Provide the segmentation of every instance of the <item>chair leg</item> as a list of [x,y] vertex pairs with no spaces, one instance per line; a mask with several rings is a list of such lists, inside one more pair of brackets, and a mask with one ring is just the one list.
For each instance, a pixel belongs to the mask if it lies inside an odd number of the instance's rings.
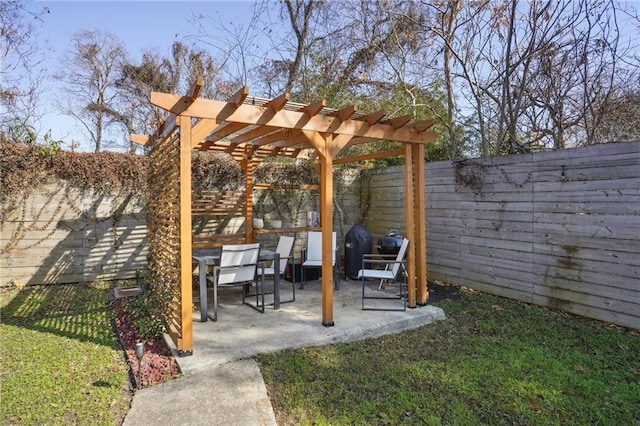
[[[296,272],[292,271],[292,291],[293,295],[292,302],[295,302],[295,286],[296,288],[295,279],[295,273]],[[295,269],[294,267],[293,269]],[[282,280],[281,281],[282,283]]]
[[303,289],[304,288],[305,280],[304,266],[301,263],[301,280],[300,284],[299,289]]
[[[362,310],[381,311],[406,311],[407,307],[405,288],[407,288],[406,278],[402,281],[398,281],[400,295],[396,296],[375,296],[367,295],[365,288],[365,277],[362,277]],[[400,308],[368,307],[365,307],[365,299],[376,300],[397,300],[402,301],[402,307]]]
[[340,267],[340,262],[341,262],[339,250],[336,250],[336,256],[335,254],[336,262],[333,266],[334,278],[334,289],[339,291],[340,287],[341,280]]
[[[242,303],[262,313],[266,312],[265,311],[265,304],[264,297],[265,299],[264,284],[264,275],[263,273],[258,283],[258,277],[255,277],[254,280],[256,287],[255,293],[251,293],[250,288],[252,285],[252,283],[246,283],[242,285]],[[248,297],[252,297],[255,296],[255,305],[245,299]]]
[[[293,292],[293,300],[295,303],[295,290],[296,286],[295,267],[295,257],[291,266],[291,276]],[[280,276],[283,277],[284,276],[284,272],[282,271],[281,270],[282,275]]]
[[217,321],[217,301],[218,303],[217,296],[217,279],[214,278],[214,282],[213,301],[214,315],[212,319],[213,321]]
[[264,313],[265,311],[265,283],[264,274],[262,277],[260,287],[261,285],[261,313]]
[[[261,281],[262,305],[262,312],[264,313],[265,306],[264,293],[264,289],[265,279],[264,268],[262,271],[261,277]],[[256,295],[256,304],[258,300]],[[257,281],[256,279],[256,283],[257,285]],[[257,290],[256,288],[256,292],[257,294]]]
[[408,290],[408,287],[407,278],[406,275],[400,285],[401,292],[401,296],[402,295],[404,291],[403,301],[404,308],[405,312],[407,308]]

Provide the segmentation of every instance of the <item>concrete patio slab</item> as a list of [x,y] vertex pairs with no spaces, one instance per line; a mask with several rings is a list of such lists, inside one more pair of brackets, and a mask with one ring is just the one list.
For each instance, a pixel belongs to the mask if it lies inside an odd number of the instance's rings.
[[[193,356],[177,357],[181,370],[186,373],[251,357],[256,354],[288,349],[354,341],[394,333],[428,324],[446,318],[442,309],[429,305],[404,311],[376,311],[362,310],[361,297],[362,293],[360,281],[341,281],[339,290],[334,290],[334,326],[325,328],[322,324],[322,298],[320,280],[306,283],[304,290],[296,289],[296,300],[292,303],[282,303],[278,311],[268,305],[263,315],[241,303],[241,289],[227,288],[220,291],[220,303],[217,322],[199,322],[199,315],[194,315]],[[400,308],[403,304],[399,301],[367,300],[367,306]],[[369,282],[367,291],[371,294],[386,294],[393,296],[398,288],[390,288],[378,293],[378,282]],[[292,284],[283,280],[281,292],[282,301],[292,298]],[[267,296],[267,301],[272,300],[272,296]]]

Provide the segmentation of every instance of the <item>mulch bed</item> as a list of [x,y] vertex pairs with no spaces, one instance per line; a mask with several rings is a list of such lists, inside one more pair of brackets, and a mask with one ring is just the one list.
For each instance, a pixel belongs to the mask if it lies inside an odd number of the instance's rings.
[[[128,298],[113,300],[112,306],[116,314],[113,322],[116,333],[124,350],[127,361],[130,367],[130,374],[133,387],[139,388],[161,383],[180,376],[181,374],[179,367],[169,348],[163,339],[154,340],[142,339],[133,321],[133,317],[123,309],[123,304],[128,303]],[[138,361],[134,348],[139,341],[145,344],[145,351],[141,365],[141,375],[138,369]]]

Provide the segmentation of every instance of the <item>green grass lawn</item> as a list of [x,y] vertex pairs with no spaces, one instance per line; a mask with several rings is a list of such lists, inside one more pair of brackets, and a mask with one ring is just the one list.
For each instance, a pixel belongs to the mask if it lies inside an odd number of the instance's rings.
[[640,425],[640,335],[636,332],[514,301],[475,292],[463,292],[459,300],[447,300],[437,304],[445,310],[447,320],[400,334],[371,340],[257,356],[280,425],[308,424],[331,425],[374,424],[477,425]]
[[120,424],[128,409],[131,397],[128,391],[128,369],[110,324],[111,316],[106,302],[109,283],[58,285],[20,290],[0,290],[0,334],[2,338],[0,346],[0,422],[5,425],[75,424],[106,425]]
[[[465,425],[486,424],[533,425],[558,424],[640,425],[640,335],[636,332],[481,293],[463,292],[460,299],[440,302],[448,319],[422,328],[374,340],[258,356],[279,424],[390,424]],[[105,302],[111,285],[98,283],[38,287],[21,291],[0,291],[0,336],[0,424],[76,424],[109,425],[120,424],[129,407],[128,370],[109,323],[111,315]]]

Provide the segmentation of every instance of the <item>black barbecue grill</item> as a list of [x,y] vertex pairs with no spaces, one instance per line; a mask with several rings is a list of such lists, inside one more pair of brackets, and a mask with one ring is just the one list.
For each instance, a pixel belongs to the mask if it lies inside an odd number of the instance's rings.
[[386,255],[396,255],[399,253],[404,237],[399,235],[398,230],[390,230],[388,234],[382,237],[378,240],[376,244],[376,248],[379,254]]
[[362,258],[364,254],[371,254],[372,250],[373,240],[371,235],[362,224],[355,224],[345,236],[345,276],[351,278],[357,278],[359,270],[363,268]]

